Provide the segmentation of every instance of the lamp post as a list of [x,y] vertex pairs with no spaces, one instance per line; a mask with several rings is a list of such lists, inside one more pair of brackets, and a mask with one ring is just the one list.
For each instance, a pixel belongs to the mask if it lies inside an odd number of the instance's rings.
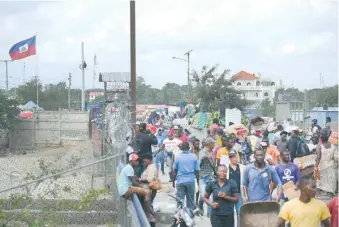
[[187,52],[183,55],[187,55],[187,60],[185,59],[180,58],[176,57],[171,57],[174,58],[172,59],[179,60],[187,62],[187,76],[188,92],[188,97],[190,97],[190,76],[189,78],[190,70],[190,53],[194,50],[191,50]]

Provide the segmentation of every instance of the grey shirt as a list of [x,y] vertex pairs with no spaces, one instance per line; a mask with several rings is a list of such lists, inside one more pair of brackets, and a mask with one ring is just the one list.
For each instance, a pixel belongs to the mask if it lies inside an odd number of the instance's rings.
[[[203,149],[199,151],[200,172],[200,176],[201,178],[208,177],[212,177],[214,174],[213,166],[215,166],[215,164],[213,160],[208,157],[209,155],[208,149],[204,148]],[[212,155],[213,155],[213,152],[209,153]]]
[[283,141],[280,139],[275,142],[275,143],[277,147],[277,148],[279,151],[280,152],[284,151],[284,150],[288,149],[288,142],[287,140]]

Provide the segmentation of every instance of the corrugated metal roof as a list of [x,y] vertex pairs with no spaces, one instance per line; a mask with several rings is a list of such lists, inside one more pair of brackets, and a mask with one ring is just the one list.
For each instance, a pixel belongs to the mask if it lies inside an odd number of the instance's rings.
[[127,82],[127,83],[131,82],[131,77],[129,72],[104,72],[99,74],[99,82]]
[[327,110],[323,110],[325,109],[322,107],[315,107],[310,111],[338,111],[339,109],[338,107],[328,107]]

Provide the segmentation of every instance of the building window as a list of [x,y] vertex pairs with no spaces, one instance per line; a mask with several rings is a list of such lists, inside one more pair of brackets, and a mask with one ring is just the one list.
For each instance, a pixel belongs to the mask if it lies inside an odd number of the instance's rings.
[[265,91],[264,96],[268,96],[268,93],[266,92]]
[[271,86],[275,86],[275,82],[273,82],[272,81]]
[[254,96],[257,97],[259,96],[258,93],[255,93]]
[[247,86],[251,86],[251,83],[249,82],[248,81]]
[[238,81],[237,86],[241,86],[241,82],[239,82]]
[[257,81],[256,84],[256,86],[260,86],[260,81]]

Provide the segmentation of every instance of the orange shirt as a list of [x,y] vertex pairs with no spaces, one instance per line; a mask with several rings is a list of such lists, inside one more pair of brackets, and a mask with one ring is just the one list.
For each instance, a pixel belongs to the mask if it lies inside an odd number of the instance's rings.
[[266,154],[271,156],[275,163],[278,163],[279,161],[280,153],[276,146],[275,145],[271,145],[267,147],[267,149]]

